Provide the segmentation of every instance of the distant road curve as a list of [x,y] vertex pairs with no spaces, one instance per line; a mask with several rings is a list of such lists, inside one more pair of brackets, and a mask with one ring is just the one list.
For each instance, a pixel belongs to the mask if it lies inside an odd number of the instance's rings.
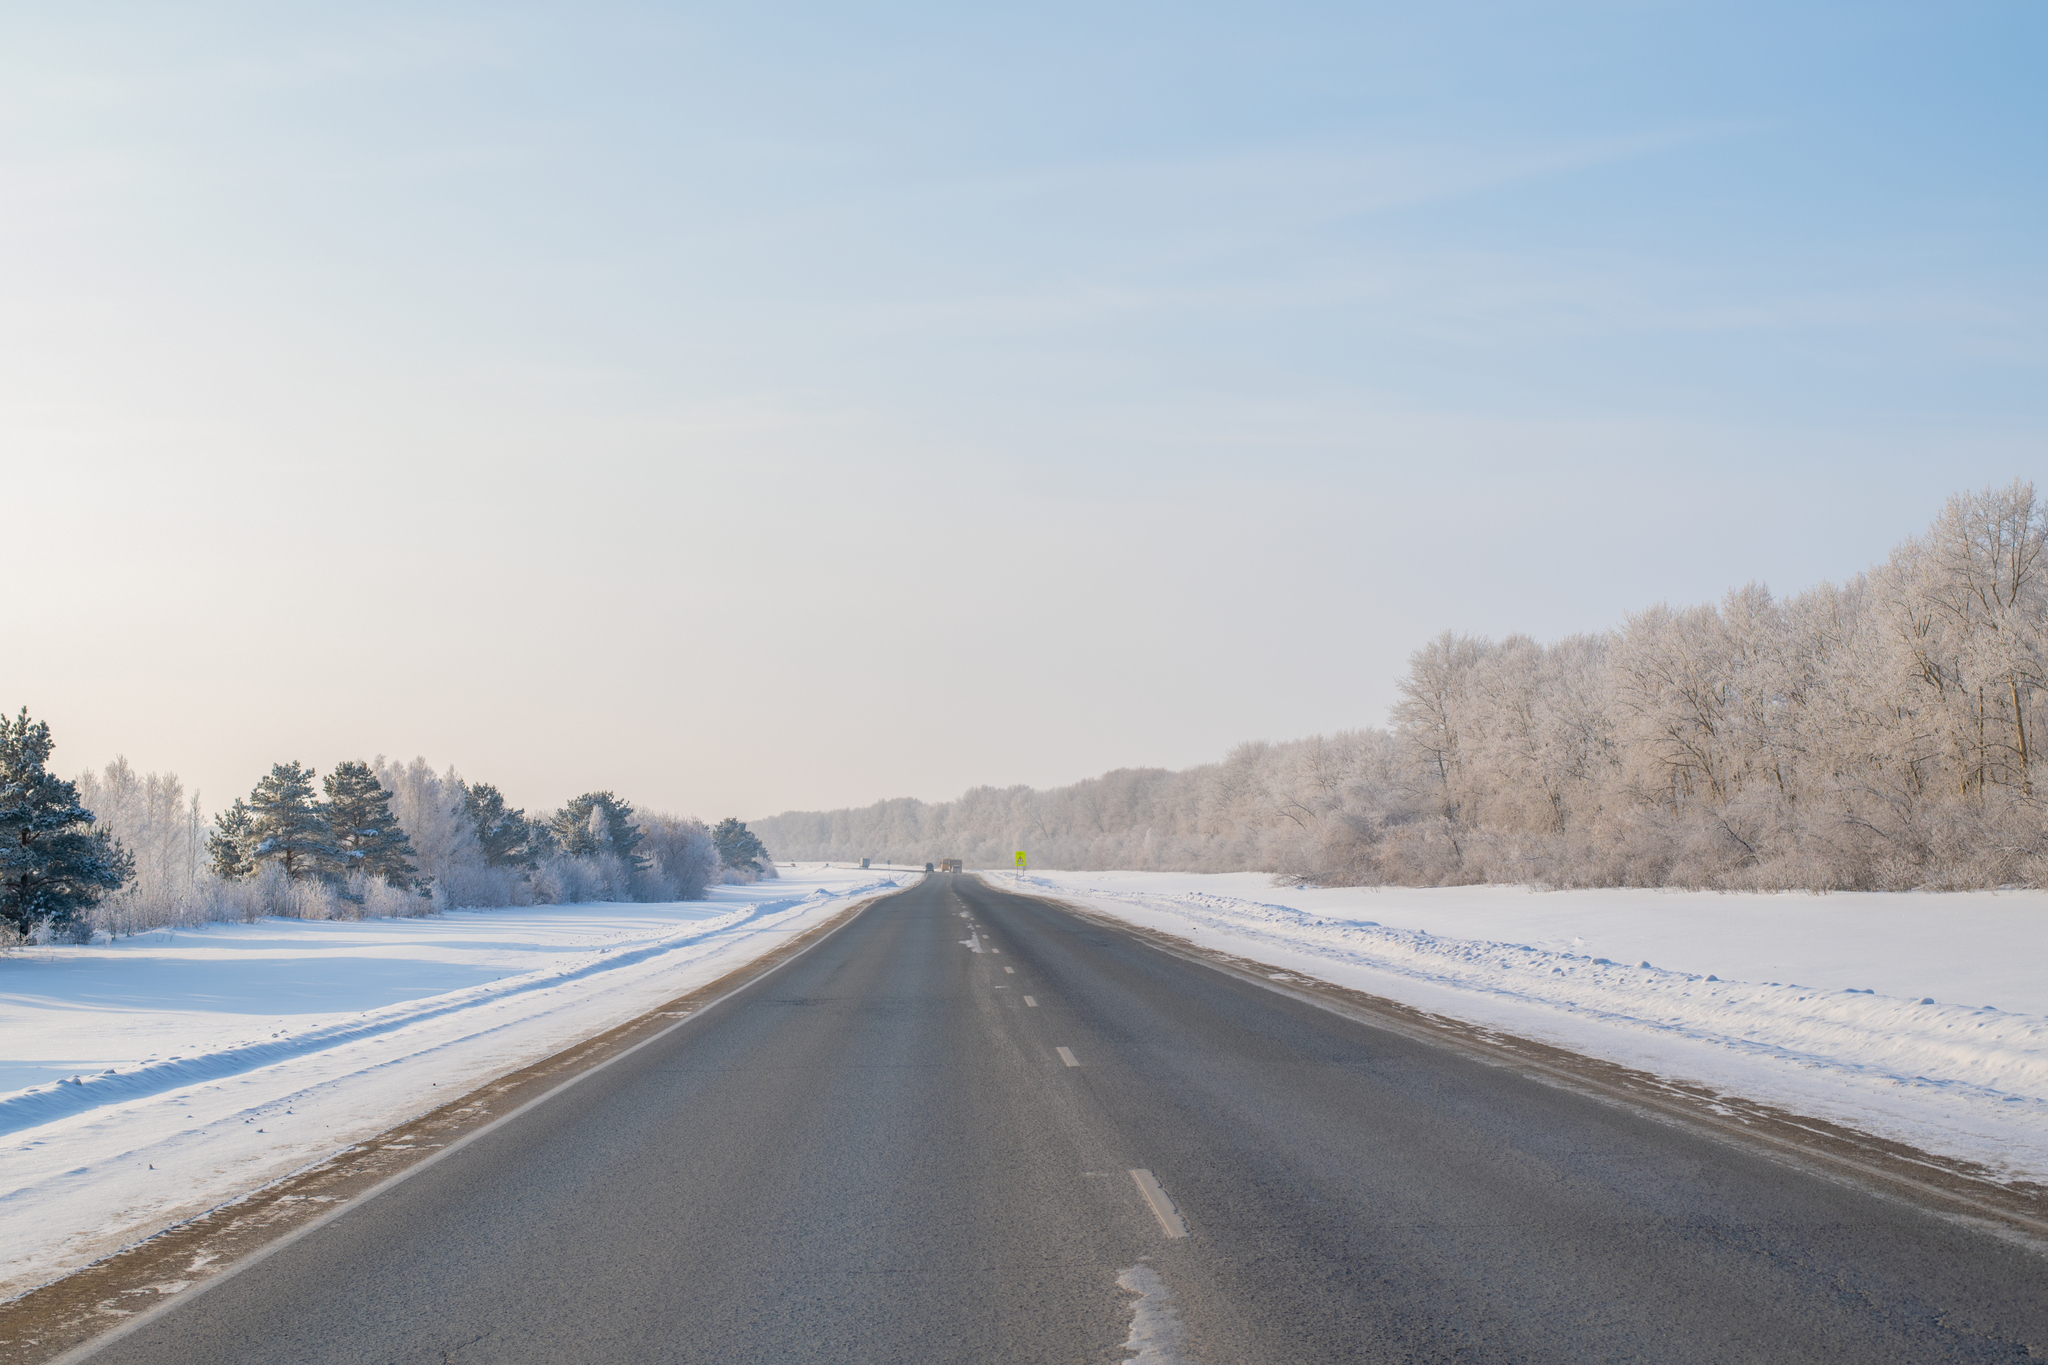
[[971,877],[937,875],[892,898],[720,1005],[267,1257],[79,1357],[102,1362],[495,1362],[1115,1362],[1486,1361],[2016,1361],[2048,1355],[2048,1261],[2037,1246],[1794,1169],[1728,1143],[1334,1014]]

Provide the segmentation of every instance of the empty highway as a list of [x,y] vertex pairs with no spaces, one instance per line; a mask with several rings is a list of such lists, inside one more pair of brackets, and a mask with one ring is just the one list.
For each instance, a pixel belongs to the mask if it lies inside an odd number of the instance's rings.
[[638,1051],[98,1351],[97,1362],[317,1363],[994,1362],[1161,1362],[1479,1361],[2014,1361],[2048,1350],[2048,1260],[2022,1243],[1789,1167],[1739,1147],[1325,1011],[967,876],[938,876],[882,901],[784,967]]

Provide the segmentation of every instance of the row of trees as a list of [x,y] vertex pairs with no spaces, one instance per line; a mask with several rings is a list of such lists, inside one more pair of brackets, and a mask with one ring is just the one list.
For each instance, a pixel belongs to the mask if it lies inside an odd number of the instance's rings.
[[696,819],[638,811],[610,791],[587,793],[540,817],[507,805],[500,790],[424,764],[342,761],[324,777],[297,761],[280,764],[207,826],[197,796],[188,799],[174,774],[137,775],[124,758],[69,782],[49,773],[50,731],[23,711],[15,721],[0,719],[0,942],[31,935],[77,941],[100,929],[115,934],[156,926],[284,914],[310,918],[419,914],[438,908],[607,900],[694,900],[719,881],[750,881],[775,874],[760,841],[735,818],[710,829]]
[[246,800],[239,798],[217,817],[207,848],[212,872],[224,882],[251,877],[264,862],[276,862],[288,879],[322,878],[350,886],[375,877],[388,885],[427,893],[432,882],[419,876],[412,844],[390,809],[391,798],[368,763],[350,760],[337,765],[320,785],[327,799],[316,799],[314,771],[295,761],[274,765]]
[[757,824],[786,857],[923,859],[946,853],[993,865],[1026,847],[1040,866],[1264,870],[1332,883],[1521,881],[1541,884],[1894,889],[2048,884],[2048,814],[2040,777],[2048,712],[2048,516],[2028,483],[1952,497],[1930,527],[1867,572],[1782,599],[1753,583],[1710,605],[1639,611],[1615,630],[1544,645],[1522,635],[1498,641],[1446,633],[1413,654],[1389,728],[1238,748],[1223,762],[1177,773],[1129,769],[1054,791],[975,789],[953,803],[887,802],[863,810],[786,814]]

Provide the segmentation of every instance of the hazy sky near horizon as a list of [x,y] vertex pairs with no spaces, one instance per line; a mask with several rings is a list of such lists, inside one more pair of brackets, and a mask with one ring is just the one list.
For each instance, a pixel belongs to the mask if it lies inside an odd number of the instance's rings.
[[9,572],[0,703],[52,721],[65,773],[123,754],[226,803],[277,760],[423,755],[540,808],[589,788],[712,819],[1210,760],[1238,741],[1381,724],[1408,652],[1440,629],[1555,638],[1760,579],[1782,592],[1853,574],[1926,525],[1948,492],[2037,475],[2048,430],[2048,84],[2039,77],[2048,6],[2014,3],[1182,4],[15,5],[0,20],[0,484]]

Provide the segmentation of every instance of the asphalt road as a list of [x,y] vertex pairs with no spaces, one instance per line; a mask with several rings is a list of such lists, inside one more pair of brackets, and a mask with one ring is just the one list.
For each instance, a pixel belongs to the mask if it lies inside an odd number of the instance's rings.
[[102,1350],[98,1362],[501,1362],[1121,1362],[1135,1320],[1159,1362],[1484,1361],[2005,1361],[2048,1352],[2048,1259],[2012,1241],[1789,1168],[1723,1143],[1337,1016],[965,877],[937,876],[876,906],[803,956],[687,1025]]

